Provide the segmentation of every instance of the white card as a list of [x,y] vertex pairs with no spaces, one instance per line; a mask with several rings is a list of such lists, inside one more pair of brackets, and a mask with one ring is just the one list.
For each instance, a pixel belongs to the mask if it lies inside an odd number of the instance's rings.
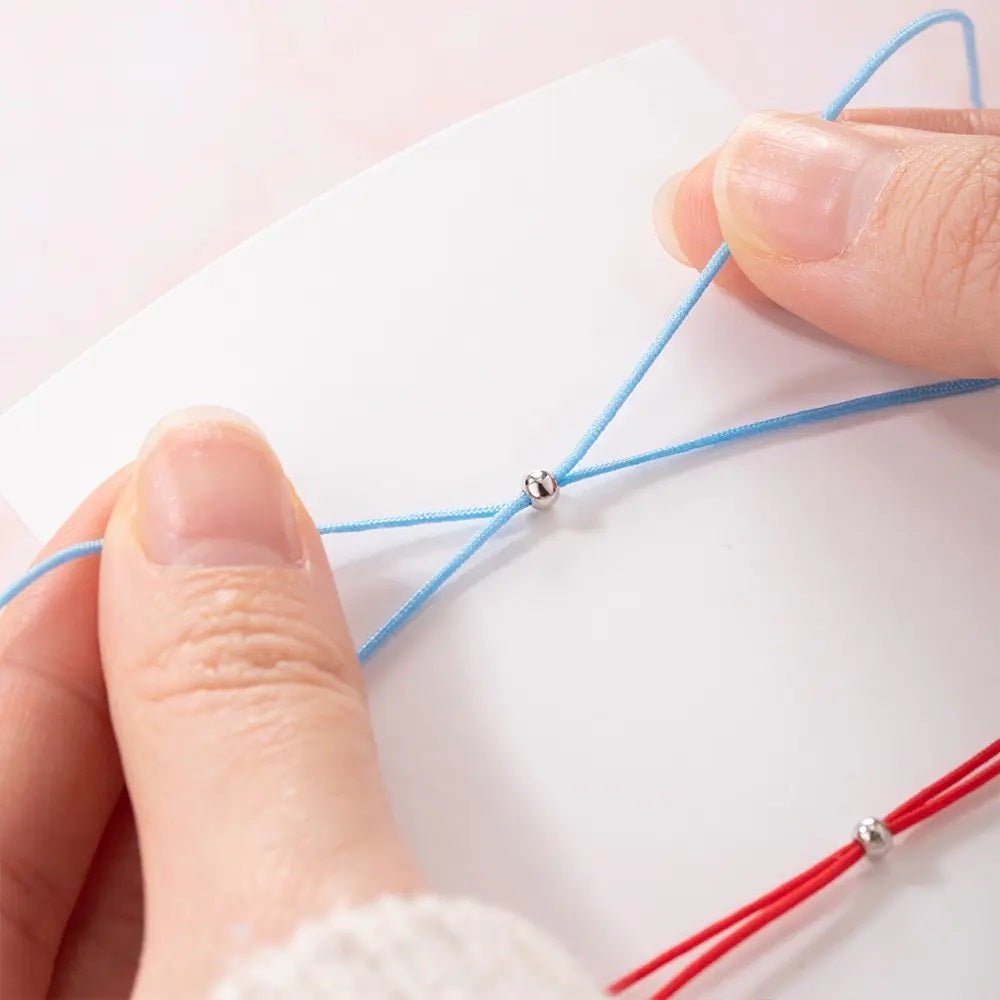
[[[994,391],[760,441],[570,488],[549,516],[527,511],[368,665],[375,721],[393,802],[433,886],[509,904],[551,929],[606,978],[779,882],[845,841],[856,818],[886,810],[995,736],[1000,690],[999,396]],[[131,458],[148,427],[167,409],[206,401],[245,410],[266,430],[318,521],[502,501],[515,494],[525,470],[558,464],[647,345],[693,277],[658,249],[649,213],[657,185],[720,141],[740,110],[678,46],[665,41],[572,77],[451,129],[361,175],[254,238],[146,309],[0,420],[0,490],[35,533],[47,535],[99,478]],[[896,868],[828,897],[844,908],[823,921],[824,903],[707,978],[702,995],[843,997],[845,979],[892,983],[891,995],[953,995],[958,967],[968,995],[986,995],[998,908],[1000,842],[996,799],[905,845]],[[927,379],[851,354],[774,311],[751,310],[711,290],[592,455],[607,459],[790,409]],[[359,643],[476,530],[461,525],[334,539],[329,545],[352,628]]]

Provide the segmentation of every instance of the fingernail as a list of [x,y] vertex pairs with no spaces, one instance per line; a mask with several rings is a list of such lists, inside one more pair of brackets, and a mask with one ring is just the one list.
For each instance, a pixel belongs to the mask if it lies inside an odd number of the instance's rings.
[[152,431],[140,454],[136,484],[137,492],[136,531],[147,558],[156,564],[212,567],[284,565],[300,561],[302,554],[290,488],[275,454],[255,427],[243,417],[231,411],[205,408],[183,411],[164,420]]
[[802,261],[830,259],[848,250],[861,233],[899,160],[899,150],[884,139],[866,133],[863,129],[823,121],[768,113],[750,116],[722,148],[715,175],[715,199],[727,238],[746,243],[766,253]]
[[664,249],[681,263],[690,266],[690,261],[679,244],[673,220],[674,206],[679,185],[686,175],[685,171],[670,177],[659,190],[654,200],[654,222],[659,240]]

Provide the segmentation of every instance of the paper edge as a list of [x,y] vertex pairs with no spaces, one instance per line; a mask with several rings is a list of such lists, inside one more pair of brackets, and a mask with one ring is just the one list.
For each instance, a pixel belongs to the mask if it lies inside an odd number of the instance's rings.
[[[306,200],[302,204],[243,238],[213,259],[202,264],[178,282],[155,297],[125,319],[112,327],[0,412],[0,422],[14,415],[63,372],[75,366],[128,325],[231,256],[242,252],[256,241],[263,238],[275,228],[290,222],[300,214],[310,210],[319,202],[365,181],[371,176],[389,168],[394,162],[451,133],[526,99],[564,85],[567,81],[602,69],[612,64],[632,58],[651,49],[662,47],[670,48],[714,83],[735,104],[739,104],[735,96],[712,76],[699,60],[672,36],[664,36],[649,43],[621,52],[562,75],[553,80],[497,103],[439,129],[396,151]],[[0,494],[12,507],[4,491],[0,489]]]

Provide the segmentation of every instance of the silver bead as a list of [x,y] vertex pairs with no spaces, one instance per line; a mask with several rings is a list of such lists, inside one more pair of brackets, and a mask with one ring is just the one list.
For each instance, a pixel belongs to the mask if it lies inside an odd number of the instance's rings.
[[882,820],[874,817],[868,817],[861,820],[855,827],[853,837],[863,848],[868,858],[873,859],[879,858],[886,854],[893,846],[893,838],[891,832]]
[[529,498],[533,507],[540,510],[547,509],[554,504],[559,494],[559,487],[554,477],[548,472],[544,470],[533,470],[526,475],[523,482],[523,490]]

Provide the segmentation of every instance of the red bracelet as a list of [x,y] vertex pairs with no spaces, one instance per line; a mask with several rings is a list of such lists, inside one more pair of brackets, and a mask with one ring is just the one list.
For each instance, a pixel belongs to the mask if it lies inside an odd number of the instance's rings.
[[897,807],[882,820],[873,817],[862,820],[856,827],[853,840],[808,869],[764,895],[658,955],[614,982],[606,990],[611,995],[617,995],[646,978],[667,964],[732,928],[740,925],[701,954],[652,995],[651,1000],[666,1000],[732,949],[836,879],[864,857],[874,860],[885,854],[892,846],[894,837],[963,798],[1000,774],[1000,740],[996,740],[974,756]]

